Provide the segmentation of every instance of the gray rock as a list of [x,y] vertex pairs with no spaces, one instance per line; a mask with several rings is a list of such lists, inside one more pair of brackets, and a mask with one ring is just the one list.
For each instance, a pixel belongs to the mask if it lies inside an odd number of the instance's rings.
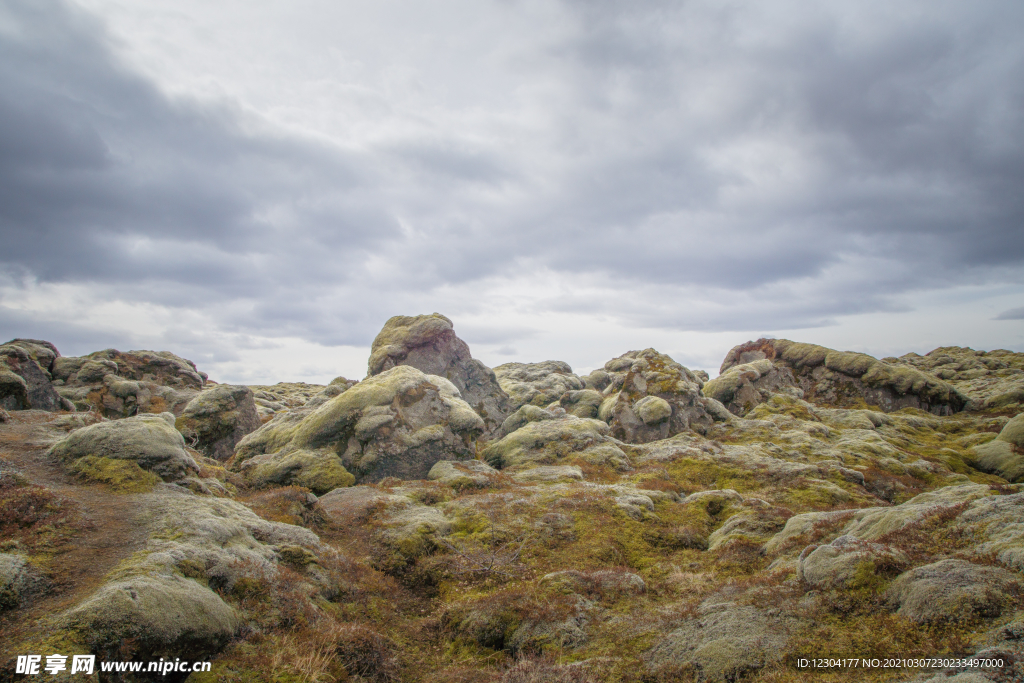
[[50,369],[54,360],[59,354],[51,344],[35,340],[15,339],[0,346],[0,408],[11,410],[36,409],[50,411],[58,411],[64,409],[60,396],[52,386]]
[[194,447],[208,457],[223,461],[232,456],[236,445],[243,437],[257,429],[261,425],[252,392],[248,387],[220,384],[201,392],[187,404],[175,422],[176,427]]
[[455,335],[451,320],[437,313],[412,317],[398,316],[390,318],[372,343],[368,369],[368,377],[376,376],[396,366],[403,365],[414,367],[426,374],[443,377],[455,385],[460,395],[484,421],[484,433],[489,434],[499,427],[512,410],[508,395],[502,389],[494,372],[478,360],[472,358],[468,345]]

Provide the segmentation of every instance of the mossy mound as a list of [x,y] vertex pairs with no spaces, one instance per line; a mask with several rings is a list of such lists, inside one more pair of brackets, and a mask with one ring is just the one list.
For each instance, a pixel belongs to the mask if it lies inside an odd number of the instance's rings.
[[[186,452],[184,440],[179,432],[172,427],[168,419],[155,415],[141,415],[120,420],[95,424],[74,431],[50,448],[49,454],[70,466],[80,459],[89,456],[106,460],[121,460],[134,462],[140,469],[159,475],[164,481],[176,481],[199,469],[194,459]],[[83,471],[95,471],[104,460],[95,460],[83,465]],[[110,470],[109,463],[102,466]],[[122,475],[127,471],[122,469]]]
[[507,363],[493,369],[501,387],[510,396],[510,409],[515,410],[524,405],[531,405],[543,408],[560,399],[566,392],[582,390],[585,382],[573,372],[569,364],[561,361],[545,361],[536,363]]
[[482,458],[494,467],[519,469],[540,465],[553,465],[570,464],[578,461],[594,464],[606,464],[621,468],[629,468],[628,456],[609,436],[610,428],[602,421],[563,415],[555,419],[529,422],[502,439],[487,446],[482,453]]
[[134,461],[105,457],[85,456],[72,461],[67,470],[85,481],[106,484],[114,490],[123,493],[134,493],[148,491],[162,481],[161,477],[143,469]]
[[135,656],[142,658],[180,657],[182,652],[195,653],[196,658],[216,653],[233,637],[238,624],[237,615],[215,592],[193,580],[172,576],[145,576],[107,584],[92,597],[68,611],[61,618],[64,628],[77,633],[92,651],[115,655],[123,642],[131,641]]
[[313,409],[280,414],[241,441],[229,466],[253,482],[287,484],[311,466],[340,473],[339,466],[353,474],[356,481],[375,481],[391,476],[408,479],[423,479],[438,460],[468,459],[476,455],[472,441],[484,431],[484,422],[460,396],[459,391],[444,378],[428,375],[408,365],[398,365],[383,373],[367,379]]

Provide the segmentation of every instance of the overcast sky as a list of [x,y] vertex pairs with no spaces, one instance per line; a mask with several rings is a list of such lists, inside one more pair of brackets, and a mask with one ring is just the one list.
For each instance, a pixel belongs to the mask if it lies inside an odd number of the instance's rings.
[[363,377],[373,336],[391,315],[442,312],[485,364],[563,359],[583,373],[628,350],[652,346],[713,375],[730,346],[767,334],[886,356],[950,345],[1024,350],[1024,8],[1019,0],[686,1],[516,0],[219,0],[0,0],[0,336],[52,340],[66,356],[110,347],[169,350],[190,358],[217,380],[250,383]]

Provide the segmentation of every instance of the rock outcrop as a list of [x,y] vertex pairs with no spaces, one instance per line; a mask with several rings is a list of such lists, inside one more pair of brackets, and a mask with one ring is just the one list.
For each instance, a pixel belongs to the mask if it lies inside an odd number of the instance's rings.
[[604,398],[599,409],[599,418],[609,424],[612,436],[627,443],[644,443],[666,438],[687,430],[704,431],[714,422],[715,409],[708,409],[708,401],[701,394],[702,381],[688,369],[652,348],[641,351],[631,351],[604,364],[609,381],[602,392]]
[[500,386],[509,395],[511,411],[527,404],[543,408],[559,400],[567,392],[584,389],[584,381],[573,373],[569,364],[559,361],[546,361],[537,363],[508,363],[493,368]]
[[922,356],[912,352],[896,358],[885,358],[886,362],[908,366],[928,373],[950,384],[969,400],[968,410],[1024,411],[1024,355],[1003,349],[988,351],[977,351],[970,348],[953,346],[937,348]]
[[311,469],[322,467],[337,473],[349,471],[358,482],[371,482],[390,476],[408,479],[423,479],[437,461],[469,459],[475,454],[473,440],[484,432],[484,421],[460,396],[458,389],[443,377],[428,375],[408,365],[398,365],[378,375],[370,377],[312,410],[283,413],[243,439],[230,466],[256,485],[287,484]]
[[171,412],[178,416],[187,404],[195,397],[205,384],[206,376],[198,371],[194,363],[169,352],[137,351],[121,352],[111,348],[80,357],[60,357],[53,364],[53,380],[58,392],[79,410],[95,410],[105,417],[113,419],[139,414]]
[[431,315],[399,316],[390,318],[372,343],[368,369],[368,378],[400,365],[412,366],[426,374],[443,377],[455,385],[464,401],[470,405],[484,421],[484,433],[488,434],[497,429],[512,410],[508,396],[499,384],[494,372],[480,361],[472,358],[468,345],[455,334],[451,320],[435,312]]
[[51,375],[55,361],[59,359],[60,355],[56,348],[48,342],[28,339],[14,339],[0,346],[0,409],[14,410],[33,409],[52,411],[73,409],[73,407],[62,400],[51,384]]
[[207,389],[187,403],[174,425],[194,448],[209,457],[223,461],[233,456],[235,446],[243,437],[257,429],[261,423],[252,392],[248,387],[220,384]]
[[[712,380],[711,393],[724,403],[732,403],[737,414],[762,401],[778,387],[786,387],[789,379],[788,370],[806,400],[814,404],[838,407],[876,406],[888,413],[907,407],[919,409],[938,415],[947,415],[963,410],[968,400],[956,388],[935,376],[905,365],[881,361],[862,353],[842,352],[811,344],[799,343],[781,339],[761,339],[734,347],[727,355],[721,367],[721,379]],[[762,361],[771,361],[771,368]]]

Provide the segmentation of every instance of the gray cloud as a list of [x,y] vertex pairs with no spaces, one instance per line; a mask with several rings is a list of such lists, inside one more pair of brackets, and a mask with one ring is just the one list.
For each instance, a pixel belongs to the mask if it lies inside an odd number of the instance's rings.
[[[505,309],[610,316],[625,325],[682,330],[795,329],[833,325],[840,316],[905,309],[914,292],[990,282],[1024,284],[1024,81],[1024,7],[1006,3],[837,3],[797,12],[786,0],[743,7],[694,2],[617,3],[564,0],[544,37],[493,35],[518,47],[480,57],[507,70],[493,80],[521,84],[499,105],[473,95],[477,85],[447,56],[421,69],[466,106],[407,111],[368,81],[346,115],[398,122],[369,136],[344,140],[283,127],[241,101],[169,95],[128,61],[102,20],[59,0],[0,0],[0,269],[11,277],[0,327],[20,336],[24,324],[57,335],[61,324],[10,307],[27,283],[72,283],[124,300],[201,313],[234,338],[296,337],[328,345],[366,345],[389,315],[433,311],[476,316],[463,335],[482,344],[508,344],[535,332],[497,319]],[[442,3],[436,20],[453,32],[429,45],[458,41],[458,15]],[[110,338],[76,323],[63,328],[72,345]],[[182,332],[173,338],[198,352],[213,337]],[[365,27],[401,44],[398,24]],[[389,65],[416,71],[415,53]],[[440,62],[454,71],[426,73]]]
[[1011,309],[1002,312],[993,319],[996,320],[1020,320],[1024,319],[1024,307],[1019,307]]

